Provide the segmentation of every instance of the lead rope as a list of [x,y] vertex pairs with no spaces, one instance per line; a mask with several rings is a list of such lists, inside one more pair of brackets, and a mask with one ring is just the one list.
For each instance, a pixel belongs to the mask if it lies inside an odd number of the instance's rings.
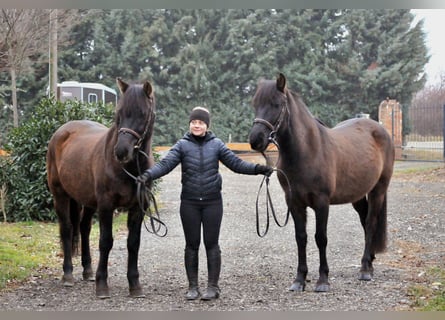
[[[264,237],[267,233],[269,229],[270,221],[270,217],[271,213],[276,224],[280,227],[286,226],[289,220],[290,211],[288,206],[284,223],[279,223],[273,204],[269,186],[270,181],[270,177],[265,175],[259,187],[256,200],[256,225],[257,233],[259,237]],[[265,229],[262,234],[260,230],[259,203],[259,199],[261,191],[265,183],[266,189],[266,225]],[[291,192],[290,182],[286,174],[280,169],[276,168],[272,170],[278,173],[282,174],[286,181],[288,186],[289,192]],[[271,132],[269,140],[276,145],[279,150],[278,144]],[[270,160],[263,151],[262,154],[266,161],[267,166],[271,164],[271,160]]]
[[[160,237],[164,237],[167,235],[168,229],[165,223],[161,220],[155,196],[154,195],[150,188],[149,188],[143,183],[137,181],[137,178],[124,168],[123,167],[124,172],[134,180],[136,181],[137,187],[136,195],[139,207],[141,211],[144,215],[144,227],[148,232]],[[142,172],[139,161],[139,157],[137,157],[137,164],[138,174],[140,175]],[[137,147],[138,153],[144,155],[148,160],[148,155]],[[145,217],[149,218],[150,222],[151,230],[147,223]],[[159,233],[162,227],[164,229],[163,233]],[[153,207],[149,206],[152,202]]]

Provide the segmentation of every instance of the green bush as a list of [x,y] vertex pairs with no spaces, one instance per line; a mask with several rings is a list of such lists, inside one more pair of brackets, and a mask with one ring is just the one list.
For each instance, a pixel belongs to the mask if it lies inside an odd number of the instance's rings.
[[95,104],[85,104],[73,99],[63,103],[52,98],[44,98],[35,109],[32,117],[19,127],[14,129],[8,134],[7,143],[3,148],[11,154],[6,157],[0,157],[0,186],[6,186],[7,192],[5,201],[7,218],[9,222],[34,220],[41,221],[52,221],[56,219],[53,209],[52,197],[47,187],[45,162],[48,142],[55,130],[69,120],[88,119],[102,123],[108,126],[112,123],[114,116],[114,109],[113,105]]

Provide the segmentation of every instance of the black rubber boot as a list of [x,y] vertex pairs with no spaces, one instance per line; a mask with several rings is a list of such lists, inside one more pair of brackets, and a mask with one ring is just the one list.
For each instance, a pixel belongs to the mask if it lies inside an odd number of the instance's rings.
[[206,291],[201,295],[201,300],[211,300],[219,298],[220,292],[218,285],[221,267],[221,252],[219,246],[211,249],[207,251],[208,280],[208,285]]
[[185,298],[188,300],[194,300],[199,298],[200,294],[198,286],[198,275],[199,255],[199,251],[188,248],[185,249],[184,259],[186,272],[189,284],[188,292],[186,293]]

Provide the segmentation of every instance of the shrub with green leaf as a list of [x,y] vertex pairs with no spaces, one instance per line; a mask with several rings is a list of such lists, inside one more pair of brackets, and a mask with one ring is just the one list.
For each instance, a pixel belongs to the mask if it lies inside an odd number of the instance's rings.
[[58,101],[53,98],[44,98],[35,109],[32,117],[10,132],[7,139],[7,143],[4,147],[10,154],[6,157],[0,157],[0,186],[6,186],[7,190],[5,205],[6,215],[9,222],[34,220],[41,221],[52,221],[56,219],[53,209],[52,198],[47,186],[46,175],[46,155],[48,143],[53,133],[63,124],[70,120],[87,119],[99,122],[109,126],[112,122],[114,115],[114,106],[101,104],[85,104],[73,99],[63,102]]

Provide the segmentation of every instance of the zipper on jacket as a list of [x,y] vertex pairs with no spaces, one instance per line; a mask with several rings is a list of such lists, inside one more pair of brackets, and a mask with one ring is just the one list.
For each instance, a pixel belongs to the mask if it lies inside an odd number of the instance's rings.
[[200,184],[201,186],[200,191],[200,195],[199,200],[203,201],[203,197],[202,188],[203,184],[202,177],[203,177],[204,165],[203,148],[205,141],[203,141],[200,145],[199,143],[200,161]]

